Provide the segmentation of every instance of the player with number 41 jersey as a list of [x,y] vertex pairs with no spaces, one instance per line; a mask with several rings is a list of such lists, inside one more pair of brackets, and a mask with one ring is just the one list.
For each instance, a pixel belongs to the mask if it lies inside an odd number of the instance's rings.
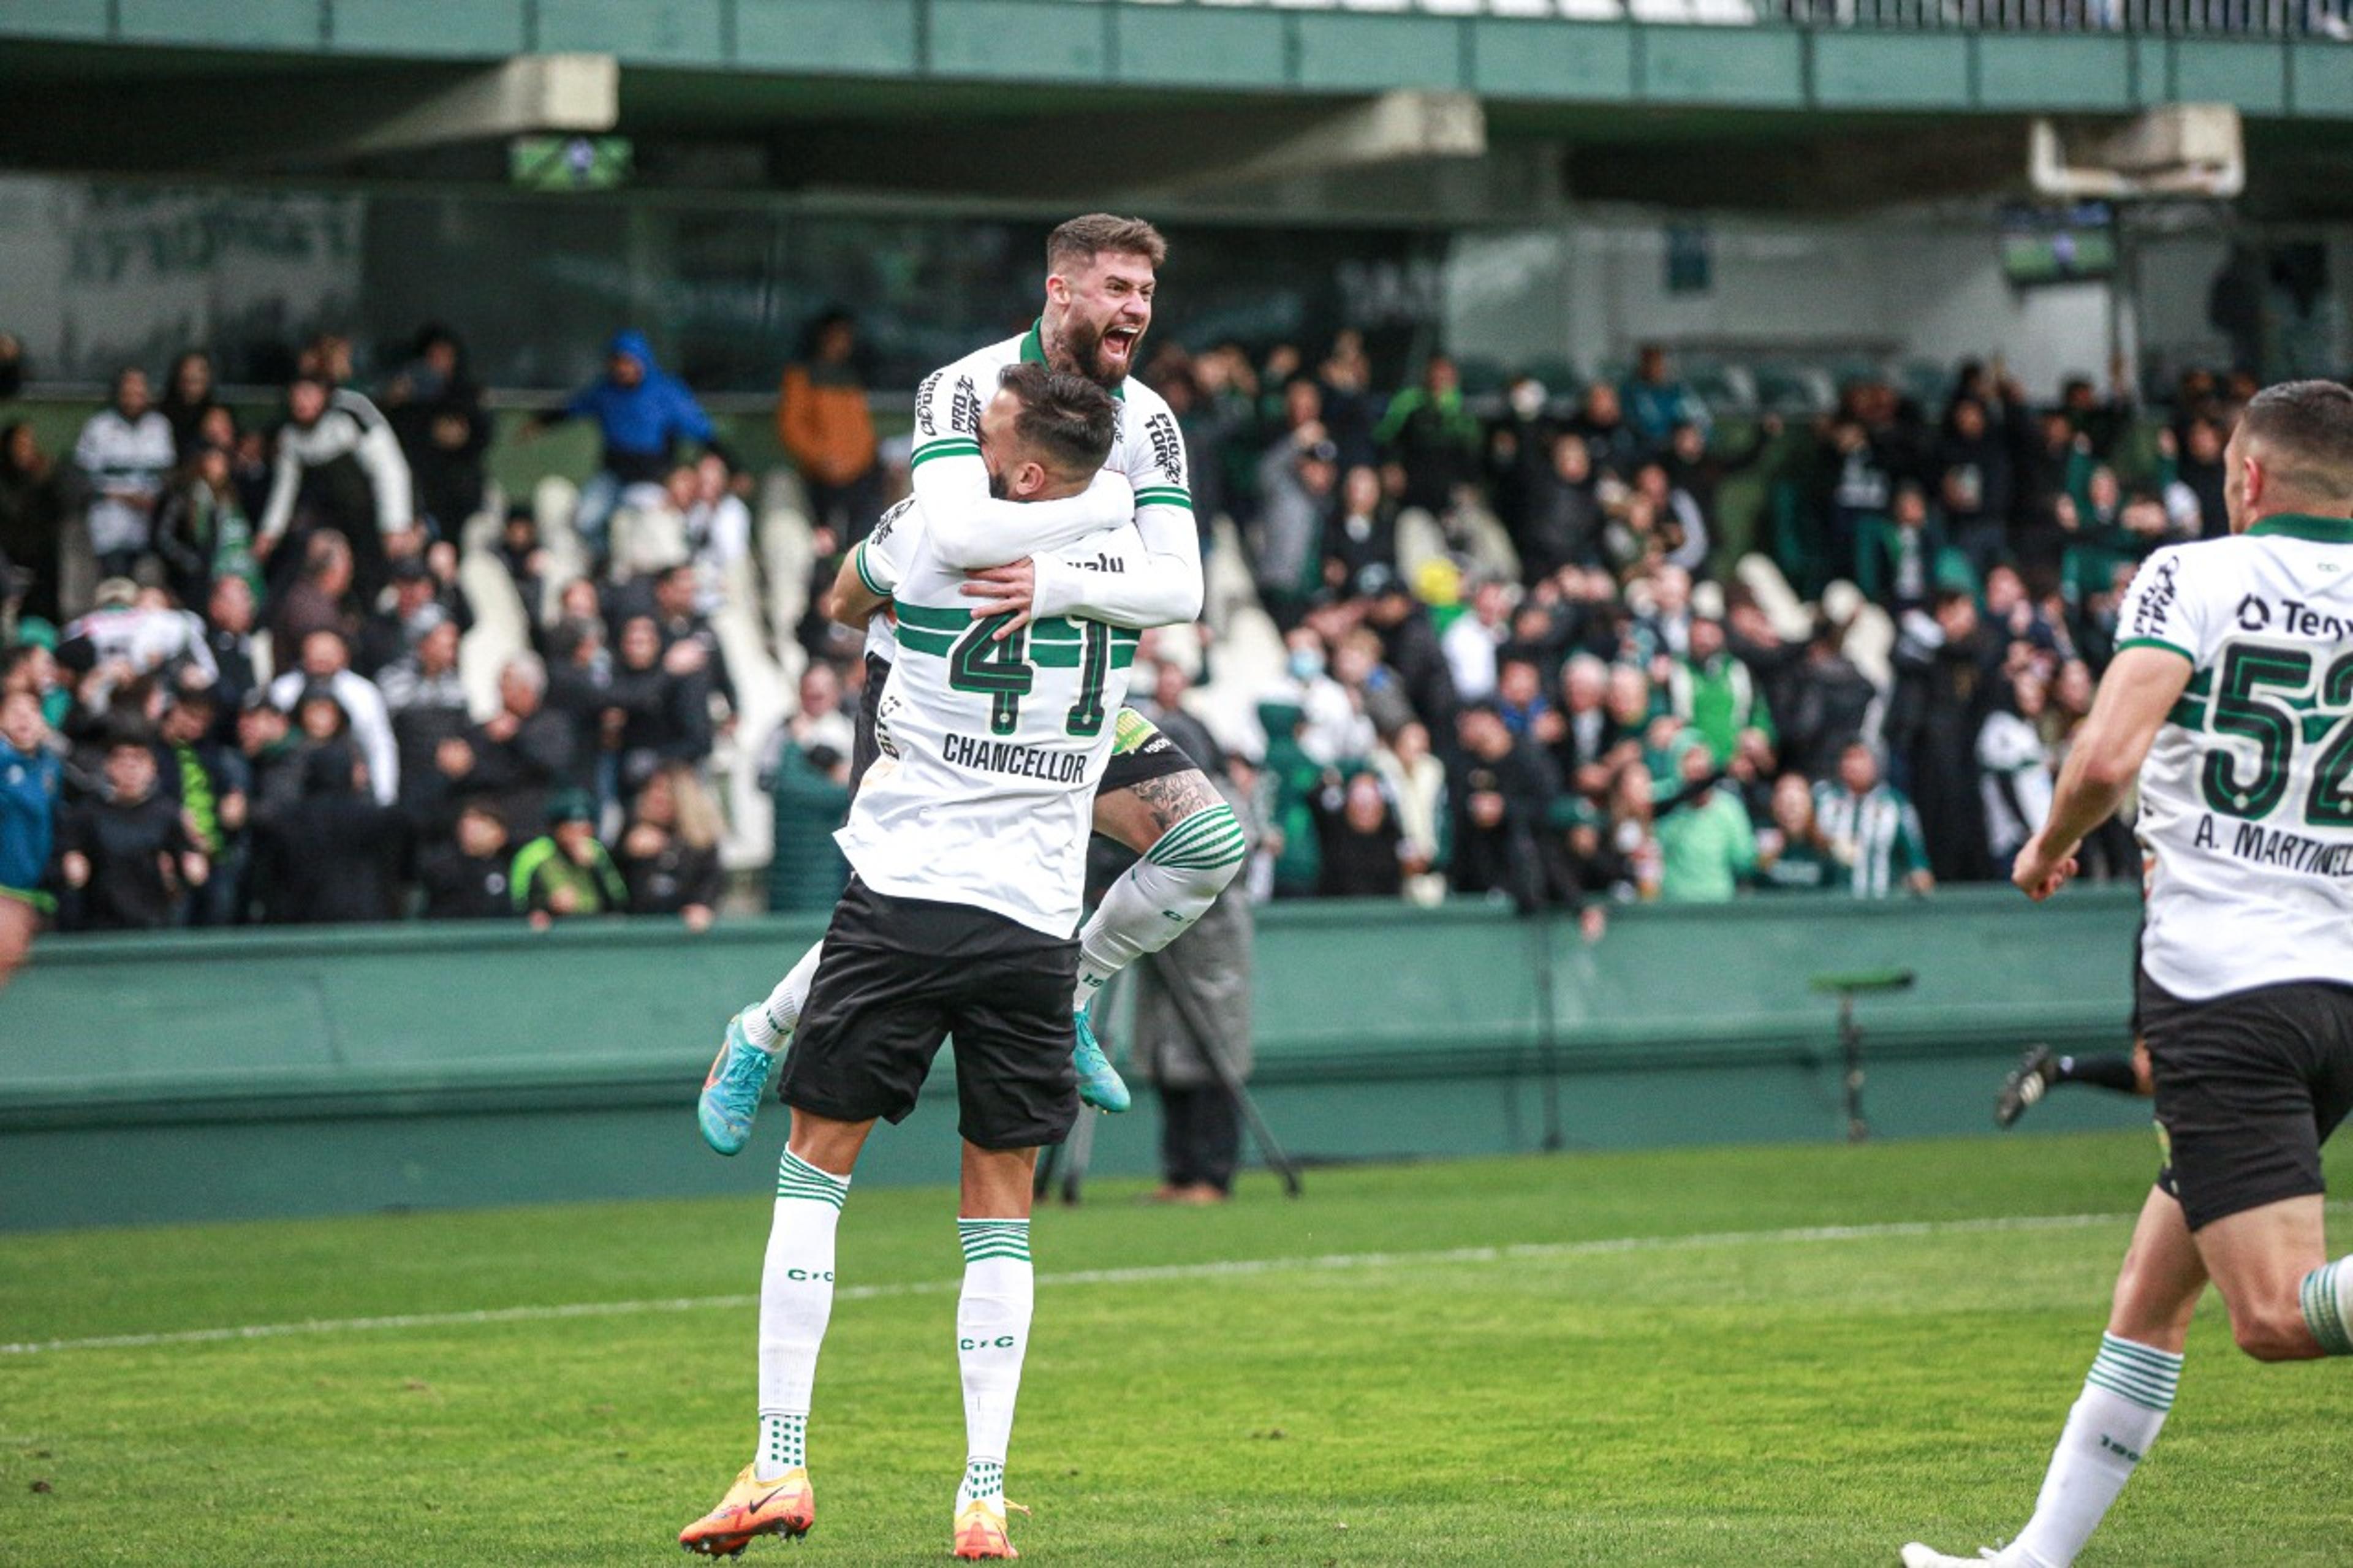
[[940,560],[920,503],[911,499],[884,518],[858,551],[858,571],[869,590],[893,602],[898,651],[877,710],[877,758],[865,774],[839,841],[863,881],[883,893],[968,902],[1057,937],[1068,937],[1080,922],[1094,792],[1107,764],[1140,634],[1095,620],[1050,616],[1016,628],[1008,615],[976,616],[963,590],[967,574]]

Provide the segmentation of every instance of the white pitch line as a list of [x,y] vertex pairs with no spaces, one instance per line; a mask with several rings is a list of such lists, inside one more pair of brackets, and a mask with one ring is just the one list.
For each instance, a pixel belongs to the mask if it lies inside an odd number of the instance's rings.
[[[1887,1223],[1474,1247],[1445,1249],[1289,1257],[1066,1271],[1038,1276],[1039,1286],[1072,1286],[1223,1279],[1293,1271],[1326,1271],[1478,1264],[1750,1246],[1787,1246],[1974,1234],[2078,1229],[2130,1223],[2133,1214],[2077,1214]],[[756,1294],[728,1295],[514,1306],[505,1308],[361,1317],[0,1343],[0,1355],[23,1355],[62,1351],[127,1349],[266,1340],[298,1336],[731,1310],[757,1305]],[[960,1280],[840,1287],[836,1298],[851,1300],[956,1292]]]

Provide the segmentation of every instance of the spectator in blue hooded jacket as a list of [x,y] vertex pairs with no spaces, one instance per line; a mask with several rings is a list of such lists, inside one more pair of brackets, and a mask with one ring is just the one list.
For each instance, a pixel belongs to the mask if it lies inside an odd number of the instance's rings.
[[60,784],[60,763],[47,744],[48,729],[37,694],[21,683],[0,693],[0,990],[26,956],[39,916],[55,906],[48,895],[39,889],[50,858]]
[[575,525],[588,549],[600,559],[604,554],[609,518],[629,488],[641,485],[662,487],[681,440],[695,442],[737,467],[733,457],[719,440],[709,417],[684,384],[659,369],[645,334],[633,329],[617,332],[609,346],[606,376],[575,394],[562,409],[535,416],[527,428],[533,431],[570,418],[590,418],[599,426],[603,447],[600,469],[582,489]]

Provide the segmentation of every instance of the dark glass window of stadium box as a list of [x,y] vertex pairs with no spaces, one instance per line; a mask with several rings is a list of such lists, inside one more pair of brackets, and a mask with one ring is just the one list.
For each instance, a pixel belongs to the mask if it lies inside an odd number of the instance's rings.
[[[162,366],[183,346],[210,346],[229,381],[269,385],[288,374],[293,345],[320,329],[351,332],[366,379],[396,365],[419,322],[446,321],[466,339],[477,378],[494,387],[557,390],[596,375],[609,334],[626,325],[648,331],[670,367],[709,394],[771,394],[806,322],[831,304],[855,310],[865,326],[871,386],[904,392],[932,367],[1025,325],[1035,314],[1050,222],[821,212],[617,196],[441,195],[135,186],[31,177],[0,177],[0,321],[21,333],[43,380],[104,383],[123,362]],[[1407,230],[1172,226],[1173,258],[1155,337],[1198,346],[1233,338],[1255,349],[1291,340],[1314,351],[1342,326],[1364,330],[1379,374],[1399,376],[1441,318],[1444,236]]]
[[[832,305],[853,310],[861,321],[870,385],[908,390],[928,371],[986,342],[1020,331],[1036,315],[1048,223],[610,204],[593,216],[558,204],[380,197],[369,205],[365,309],[377,341],[396,343],[416,321],[438,314],[469,333],[480,374],[494,385],[562,386],[595,374],[605,337],[622,323],[642,326],[690,384],[711,392],[770,393],[807,321]],[[1417,330],[1436,323],[1441,237],[1394,231],[1172,228],[1167,303],[1155,322],[1156,338],[1198,346],[1233,337],[1257,347],[1288,339],[1318,345],[1342,326],[1363,327],[1377,361],[1400,369]]]

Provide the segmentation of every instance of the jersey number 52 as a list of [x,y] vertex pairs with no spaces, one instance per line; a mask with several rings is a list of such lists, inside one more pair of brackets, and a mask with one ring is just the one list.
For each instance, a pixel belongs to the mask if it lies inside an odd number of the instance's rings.
[[2322,744],[2303,809],[2306,825],[2333,828],[2353,825],[2353,655],[2339,656],[2329,667],[2314,690],[2314,656],[2303,650],[2252,644],[2232,645],[2221,669],[2210,722],[2212,731],[2252,741],[2257,751],[2252,777],[2243,776],[2239,759],[2221,749],[2208,752],[2200,780],[2208,805],[2216,811],[2242,819],[2263,819],[2280,805],[2288,789],[2295,749],[2307,738]]

